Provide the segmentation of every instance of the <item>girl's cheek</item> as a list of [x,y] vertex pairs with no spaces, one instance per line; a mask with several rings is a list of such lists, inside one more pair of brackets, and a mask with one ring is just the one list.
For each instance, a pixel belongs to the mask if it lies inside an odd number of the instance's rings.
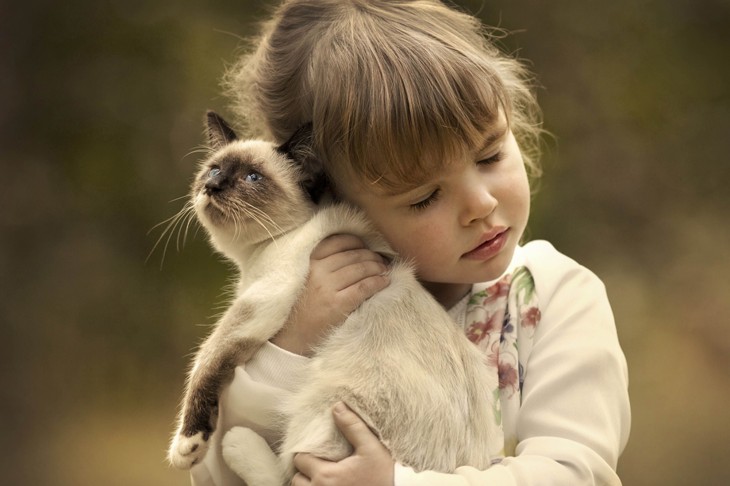
[[434,241],[434,235],[430,235],[426,229],[422,228],[409,228],[406,226],[402,225],[395,231],[394,231],[390,238],[386,234],[386,238],[400,255],[406,258],[415,260],[417,265],[422,262],[425,254],[432,250]]

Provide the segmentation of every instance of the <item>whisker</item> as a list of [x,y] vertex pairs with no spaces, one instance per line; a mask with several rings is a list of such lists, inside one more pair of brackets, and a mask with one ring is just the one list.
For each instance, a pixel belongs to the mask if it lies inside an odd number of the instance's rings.
[[151,233],[155,229],[162,225],[167,224],[150,251],[145,261],[147,263],[156,249],[167,234],[168,237],[165,246],[165,250],[163,250],[163,262],[166,249],[169,238],[173,231],[178,221],[183,217],[187,210],[186,206],[169,218],[157,224],[150,229],[147,234]]
[[[151,228],[148,232],[148,234],[162,225],[167,224],[153,246],[145,261],[147,263],[156,249],[162,244],[162,254],[160,264],[161,269],[164,263],[170,242],[176,233],[176,248],[179,252],[181,247],[185,245],[190,224],[195,220],[195,209],[192,201],[187,201],[185,204],[177,213]],[[180,243],[182,233],[182,245]]]
[[234,241],[237,240],[240,233],[240,229],[238,224],[238,220],[235,218],[231,217],[230,219],[231,219],[234,226],[234,230],[233,239]]
[[[260,210],[258,210],[259,215],[264,219],[264,221],[268,222],[273,229],[279,234],[283,233],[283,229],[266,213]],[[271,232],[268,227],[266,227],[262,221],[256,221],[266,229],[272,241],[276,244],[276,238]]]
[[185,155],[183,156],[183,160],[184,159],[194,154],[206,154],[204,155],[209,156],[215,151],[210,147],[202,145],[198,145],[200,146],[195,147]]
[[181,196],[173,199],[169,201],[168,202],[168,203],[172,203],[183,199],[186,199],[190,196],[186,194],[186,195]]
[[[189,229],[191,224],[197,221],[195,212],[193,207],[193,209],[188,213],[187,222],[185,228],[183,240],[183,246],[185,246]],[[196,235],[197,233],[197,228],[196,230]]]
[[[184,217],[182,218],[178,227],[176,242],[176,250],[179,252],[182,247],[184,247],[186,240],[186,235],[191,219],[194,214],[194,208],[192,205],[188,208]],[[181,234],[182,232],[182,246],[180,245]]]
[[242,213],[249,217],[266,231],[274,244],[278,246],[276,239],[269,228],[264,221],[268,221],[278,233],[281,229],[272,219],[272,218],[259,208],[256,207],[246,201],[236,201],[237,209]]
[[[278,232],[282,232],[281,228],[269,215],[262,210],[250,204],[251,203],[244,202],[248,207],[249,210],[260,218],[260,220],[258,220],[259,224],[263,224],[262,220],[269,223],[269,224],[274,230]],[[269,230],[269,234],[272,239],[274,238]]]
[[163,252],[160,264],[160,269],[163,266],[169,244],[175,231],[176,226],[177,228],[184,215],[185,208],[179,213],[179,216],[175,220],[172,225],[171,229],[167,233],[167,237],[163,248]]
[[[269,223],[274,230],[278,233],[284,232],[282,229],[269,215],[259,208],[246,201],[241,201],[241,202],[249,212],[249,214],[254,213],[259,216],[265,221]],[[273,240],[274,238],[269,231],[269,234]],[[259,220],[258,224],[262,224]]]
[[182,245],[185,246],[187,242],[187,236],[189,232],[190,225],[198,222],[196,213],[194,207],[192,207],[188,214],[184,223],[185,227],[183,233],[183,241]]
[[180,214],[185,208],[184,206],[183,208],[172,216],[166,219],[161,222],[156,224],[149,230],[148,229],[147,235],[149,235],[152,231],[158,227],[163,225],[171,221],[180,215]]

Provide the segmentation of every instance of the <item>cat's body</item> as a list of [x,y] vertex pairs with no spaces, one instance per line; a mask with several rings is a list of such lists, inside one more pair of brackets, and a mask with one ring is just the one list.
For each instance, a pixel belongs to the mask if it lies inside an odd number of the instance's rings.
[[[261,345],[274,336],[282,327],[307,279],[310,253],[323,238],[333,234],[352,234],[361,238],[370,249],[392,257],[389,286],[366,301],[324,340],[310,361],[300,390],[282,408],[284,438],[278,460],[264,441],[249,429],[235,428],[224,437],[223,452],[228,465],[251,486],[287,485],[293,473],[292,459],[295,452],[307,452],[336,461],[349,455],[352,449],[337,430],[332,419],[332,405],[341,400],[359,414],[384,443],[396,461],[419,470],[426,469],[449,472],[464,464],[484,469],[490,465],[488,446],[494,428],[492,394],[496,380],[487,373],[481,356],[439,304],[419,285],[409,264],[399,259],[359,211],[340,203],[317,208],[301,184],[308,175],[278,148],[265,142],[240,142],[220,118],[209,114],[209,132],[213,140],[229,142],[207,161],[193,187],[194,206],[215,247],[239,266],[241,274],[235,299],[197,354],[184,399],[178,432],[169,451],[172,464],[186,468],[203,458],[207,448],[207,440],[214,427],[218,393],[231,377],[236,365],[249,359]],[[242,211],[244,215],[231,216],[228,211]]]

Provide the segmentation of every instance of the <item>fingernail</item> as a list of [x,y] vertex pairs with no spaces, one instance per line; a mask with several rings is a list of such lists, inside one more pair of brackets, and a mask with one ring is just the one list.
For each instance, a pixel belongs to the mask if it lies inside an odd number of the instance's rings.
[[334,412],[340,414],[345,412],[346,411],[346,407],[343,402],[337,402],[334,406],[333,408]]

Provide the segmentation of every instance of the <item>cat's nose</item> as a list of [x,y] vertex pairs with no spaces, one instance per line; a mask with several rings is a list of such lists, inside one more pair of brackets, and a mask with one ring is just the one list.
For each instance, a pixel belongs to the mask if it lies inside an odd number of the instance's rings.
[[221,173],[217,173],[219,174],[212,175],[207,179],[205,185],[204,184],[206,194],[209,195],[219,192],[223,190],[227,183],[227,177]]

